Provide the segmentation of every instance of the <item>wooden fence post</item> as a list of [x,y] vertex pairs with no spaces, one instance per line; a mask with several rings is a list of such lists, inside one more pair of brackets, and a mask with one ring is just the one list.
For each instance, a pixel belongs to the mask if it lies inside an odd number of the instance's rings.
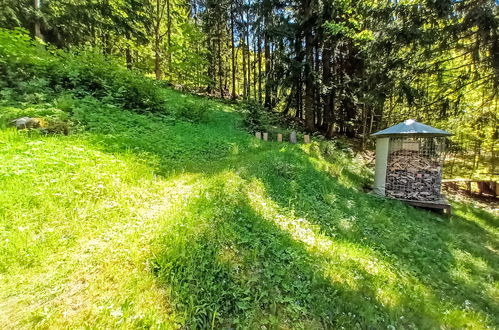
[[280,134],[277,134],[277,140],[278,142],[282,142],[282,134],[278,133]]
[[261,139],[261,132],[257,132],[256,131],[255,136],[257,139]]
[[268,134],[269,133],[265,132],[263,134],[263,139],[264,141],[268,141]]
[[298,143],[297,142],[297,139],[296,132],[291,132],[290,137],[290,142],[294,144]]

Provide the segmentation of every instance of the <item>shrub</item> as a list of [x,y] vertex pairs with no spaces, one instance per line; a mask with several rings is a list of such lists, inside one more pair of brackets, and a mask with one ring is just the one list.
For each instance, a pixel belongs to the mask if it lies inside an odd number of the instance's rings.
[[164,100],[161,89],[154,80],[145,77],[138,73],[128,70],[114,59],[95,52],[91,50],[77,49],[70,51],[56,50],[31,39],[25,31],[19,29],[13,30],[0,29],[0,75],[5,78],[0,81],[1,89],[11,89],[10,97],[22,102],[35,103],[50,101],[61,92],[69,91],[79,98],[87,96],[92,96],[100,100],[113,105],[138,112],[160,112],[165,111]]
[[249,100],[241,103],[241,109],[244,115],[244,120],[245,124],[250,132],[261,131],[268,131],[268,127],[273,123],[275,118],[273,118],[267,110],[261,105],[257,102],[253,100]]

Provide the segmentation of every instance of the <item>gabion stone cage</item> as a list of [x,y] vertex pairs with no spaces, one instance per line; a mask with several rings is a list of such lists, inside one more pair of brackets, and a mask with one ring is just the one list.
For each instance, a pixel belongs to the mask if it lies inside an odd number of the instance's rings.
[[412,120],[407,120],[399,124],[373,134],[377,138],[376,149],[376,165],[374,191],[378,194],[392,198],[410,201],[418,201],[431,202],[444,200],[441,194],[441,187],[443,164],[445,153],[446,136],[452,135],[448,132],[422,124]]
[[442,171],[444,155],[445,137],[407,137],[395,138],[391,137],[389,142],[389,146],[385,190],[385,195],[391,197],[399,199],[431,201],[438,200],[442,198],[440,191],[442,176]]

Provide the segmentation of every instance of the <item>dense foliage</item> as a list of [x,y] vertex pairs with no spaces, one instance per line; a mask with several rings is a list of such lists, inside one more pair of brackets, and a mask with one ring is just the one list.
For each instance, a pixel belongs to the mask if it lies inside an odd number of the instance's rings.
[[2,97],[13,101],[33,103],[51,101],[56,98],[60,98],[62,94],[70,94],[78,99],[90,96],[115,106],[140,112],[165,112],[164,100],[161,90],[153,80],[146,78],[141,74],[126,69],[111,58],[95,52],[82,50],[75,50],[71,52],[53,49],[33,40],[23,31],[10,31],[0,28],[0,74],[3,78],[0,82]]

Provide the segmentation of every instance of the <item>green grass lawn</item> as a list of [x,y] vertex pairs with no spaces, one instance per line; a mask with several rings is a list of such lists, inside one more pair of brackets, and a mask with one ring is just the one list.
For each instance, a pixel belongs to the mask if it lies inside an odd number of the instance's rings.
[[[305,328],[499,328],[499,216],[464,204],[456,204],[450,222],[438,215],[364,193],[363,189],[369,182],[370,173],[359,161],[323,142],[304,145],[258,141],[242,130],[241,116],[230,107],[211,101],[201,101],[209,110],[202,122],[175,121],[168,117],[141,115],[91,103],[73,111],[72,119],[80,129],[67,136],[47,136],[4,128],[0,132],[0,328],[115,328]],[[168,92],[169,104],[174,107],[189,96]],[[3,108],[4,118],[22,113],[24,109]]]

